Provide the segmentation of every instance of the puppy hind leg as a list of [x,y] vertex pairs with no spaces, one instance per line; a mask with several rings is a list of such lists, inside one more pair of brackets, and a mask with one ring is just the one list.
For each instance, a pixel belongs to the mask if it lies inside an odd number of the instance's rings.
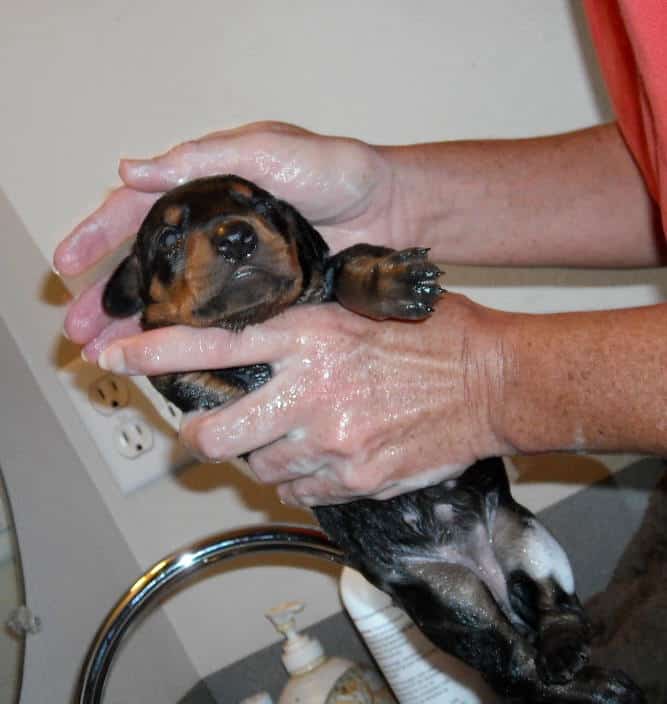
[[[409,568],[410,576],[383,586],[410,615],[419,627],[435,645],[477,669],[504,700],[524,704],[647,704],[641,690],[622,672],[584,666],[565,681],[556,681],[543,678],[540,666],[540,653],[531,642],[518,634],[501,612],[485,585],[468,570],[459,565],[440,565],[430,563],[412,563]],[[578,628],[576,620],[564,629],[568,637]],[[549,632],[549,617],[543,615],[541,627]],[[560,611],[556,623],[563,624]],[[580,641],[577,637],[574,644],[579,648]]]
[[407,612],[419,627],[435,645],[479,671],[497,693],[503,695],[520,693],[535,694],[534,686],[539,682],[536,671],[536,649],[517,633],[501,611],[485,584],[466,568],[460,565],[411,560],[405,567],[403,579],[382,586]]
[[512,607],[536,632],[538,651],[538,666],[541,678],[548,682],[564,682],[569,680],[587,663],[590,652],[590,627],[574,589],[574,577],[565,552],[548,530],[530,513],[517,505],[505,505],[498,508],[493,527],[494,550],[507,578],[509,599]]

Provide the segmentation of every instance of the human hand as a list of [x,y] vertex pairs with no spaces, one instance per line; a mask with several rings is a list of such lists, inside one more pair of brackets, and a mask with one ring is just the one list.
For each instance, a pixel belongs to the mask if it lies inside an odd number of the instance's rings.
[[201,458],[220,461],[248,453],[249,466],[260,481],[279,485],[279,494],[285,502],[312,505],[344,501],[365,496],[385,498],[454,476],[480,458],[509,452],[497,430],[495,417],[502,394],[503,377],[502,334],[506,314],[486,309],[459,295],[446,294],[430,318],[418,323],[376,322],[352,313],[335,304],[293,307],[277,317],[235,333],[219,329],[162,328],[116,342],[100,356],[100,365],[117,373],[157,375],[168,372],[211,369],[264,362],[272,365],[273,378],[259,389],[221,409],[186,417],[181,428],[181,439]]
[[[402,214],[395,175],[383,151],[356,140],[321,136],[294,126],[278,123],[257,123],[237,129],[213,133],[201,139],[184,143],[153,159],[121,161],[120,172],[124,185],[114,192],[59,245],[54,256],[54,266],[62,275],[73,276],[85,272],[124,241],[134,235],[150,207],[166,190],[194,178],[220,173],[234,173],[255,182],[276,196],[289,202],[317,227],[334,252],[357,242],[390,246],[410,236],[409,218]],[[70,305],[65,323],[66,335],[83,346],[86,358],[95,362],[100,351],[113,339],[138,332],[138,320],[112,321],[101,309],[101,293],[105,282],[100,280]]]

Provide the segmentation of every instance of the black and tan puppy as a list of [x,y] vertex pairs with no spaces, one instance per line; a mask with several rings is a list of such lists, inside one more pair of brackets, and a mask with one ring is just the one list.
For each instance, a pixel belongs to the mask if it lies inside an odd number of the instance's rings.
[[[587,666],[589,632],[566,555],[555,540],[531,513],[513,501],[501,459],[493,459],[475,464],[459,478],[384,501],[362,500],[343,505],[315,507],[315,514],[326,532],[343,548],[350,563],[400,603],[435,644],[477,668],[500,694],[521,702],[642,702],[642,695],[624,675]],[[427,260],[425,249],[394,250],[361,244],[331,256],[320,234],[293,208],[245,180],[230,175],[200,179],[171,190],[153,206],[139,230],[132,253],[115,272],[104,291],[104,310],[120,318],[141,311],[144,329],[178,324],[236,329],[265,320],[292,305],[336,300],[351,310],[376,319],[392,318],[418,321],[428,316],[442,291],[438,284],[439,269]],[[271,377],[271,368],[264,363],[250,366],[152,377],[155,388],[184,411],[217,407],[256,389]]]

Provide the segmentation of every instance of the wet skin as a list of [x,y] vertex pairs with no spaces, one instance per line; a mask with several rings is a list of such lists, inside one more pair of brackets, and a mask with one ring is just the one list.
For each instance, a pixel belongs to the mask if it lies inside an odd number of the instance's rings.
[[[477,668],[498,692],[513,699],[534,702],[641,702],[641,692],[621,673],[588,667],[589,635],[586,619],[576,594],[568,559],[556,541],[531,513],[513,501],[501,459],[479,461],[456,479],[381,501],[362,500],[336,506],[318,506],[313,509],[324,530],[344,549],[349,562],[400,603],[435,644]],[[131,254],[118,268],[105,288],[103,303],[107,314],[121,318],[140,312],[143,329],[182,324],[236,330],[267,320],[294,304],[336,301],[354,312],[376,319],[423,320],[429,316],[443,292],[438,283],[439,269],[427,259],[427,250],[415,248],[400,251],[364,244],[355,245],[332,256],[320,235],[295,209],[247,181],[233,176],[215,176],[190,182],[171,191],[155,203],[140,228]],[[270,364],[253,365],[209,371],[166,374],[150,378],[158,391],[184,411],[205,410],[225,405],[264,385],[272,376]]]

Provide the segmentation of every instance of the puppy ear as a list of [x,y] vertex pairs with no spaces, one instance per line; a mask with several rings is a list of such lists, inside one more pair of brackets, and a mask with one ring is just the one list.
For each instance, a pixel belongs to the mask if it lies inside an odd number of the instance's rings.
[[141,274],[139,261],[135,252],[124,259],[112,275],[103,292],[102,301],[104,312],[113,317],[128,317],[138,312],[144,308],[144,302],[141,296]]

